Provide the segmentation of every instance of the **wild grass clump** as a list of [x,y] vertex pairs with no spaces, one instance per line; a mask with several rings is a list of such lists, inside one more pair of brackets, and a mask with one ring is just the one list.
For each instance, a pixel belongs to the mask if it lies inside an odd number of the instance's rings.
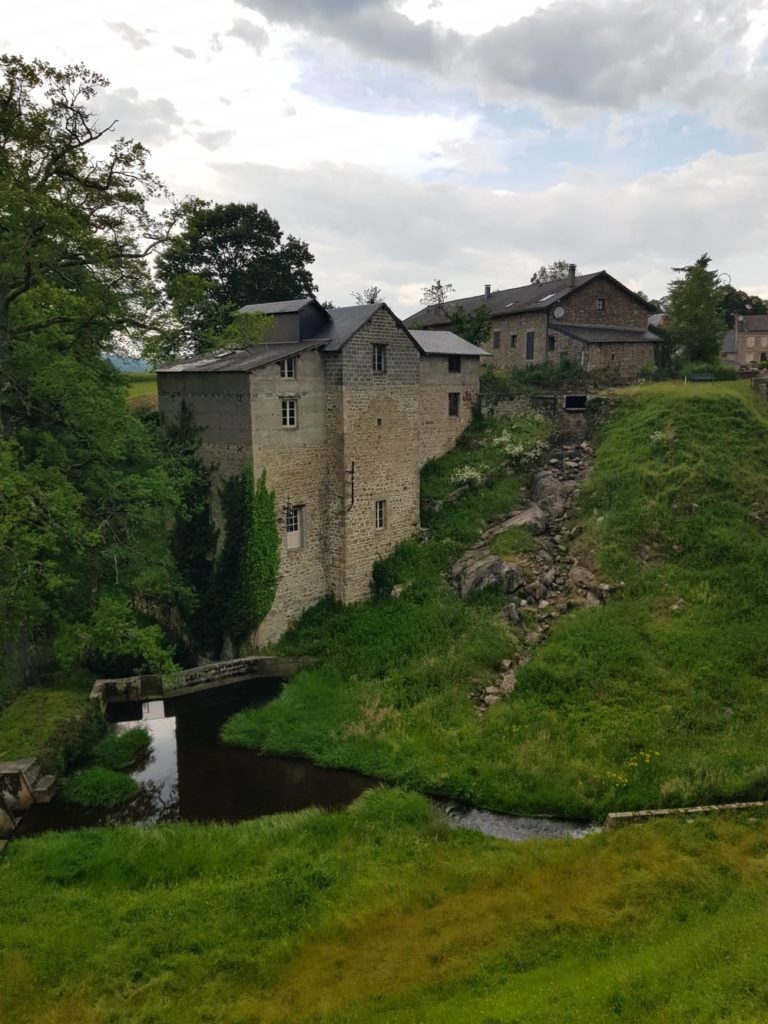
[[491,551],[503,559],[514,560],[520,556],[533,552],[536,546],[534,539],[530,531],[524,527],[511,527],[494,537],[489,546]]
[[34,757],[38,759],[45,770],[58,774],[82,756],[87,748],[97,739],[99,728],[95,711],[83,695],[71,690],[36,687],[24,691],[0,713],[0,761]]
[[571,841],[506,843],[445,827],[423,796],[382,788],[367,792],[346,812],[304,811],[226,826],[178,824],[146,829],[116,828],[54,833],[12,844],[0,864],[0,1020],[28,1024],[104,1021],[229,1024],[237,1020],[301,1024],[463,1024],[513,1020],[547,1024],[606,1024],[615,1020],[693,1023],[764,1020],[768,996],[764,967],[768,951],[768,822],[763,814],[661,822]]
[[142,728],[134,728],[118,734],[107,735],[97,743],[92,752],[93,764],[115,771],[124,771],[134,766],[137,761],[147,753],[151,740],[149,732]]
[[86,807],[101,807],[108,808],[120,805],[133,798],[139,791],[139,785],[128,775],[100,766],[92,766],[80,770],[65,781],[62,787],[62,795],[69,802]]

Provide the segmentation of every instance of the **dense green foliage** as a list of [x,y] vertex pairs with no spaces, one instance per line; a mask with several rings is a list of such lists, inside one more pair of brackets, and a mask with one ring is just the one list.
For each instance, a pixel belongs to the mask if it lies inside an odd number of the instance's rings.
[[605,1024],[616,1019],[662,1024],[760,1021],[768,1014],[766,915],[768,911],[768,825],[764,818],[673,821],[597,835],[580,841],[510,844],[446,828],[421,796],[374,789],[341,814],[310,811],[221,827],[182,824],[150,829],[108,829],[56,834],[13,844],[0,864],[0,1019],[18,1024],[104,1024],[260,1021],[264,1024],[464,1024],[523,1021],[527,1024]]
[[271,608],[276,591],[279,560],[279,537],[277,526],[274,493],[267,489],[265,472],[255,484],[250,468],[241,474],[227,479],[221,487],[221,503],[224,522],[224,542],[215,567],[213,607],[217,616],[217,625],[223,636],[229,638],[237,650],[258,626]]
[[124,803],[136,796],[139,791],[139,784],[126,774],[102,766],[91,766],[78,771],[64,781],[62,788],[62,795],[68,802],[87,807],[114,807]]
[[491,320],[487,306],[482,305],[468,312],[463,306],[451,310],[449,317],[449,329],[468,341],[481,347],[487,343],[491,332]]
[[591,380],[590,374],[579,366],[568,362],[533,365],[501,372],[487,367],[481,378],[481,388],[484,396],[501,399],[522,393],[539,393],[543,391],[558,391],[564,388],[584,388]]
[[668,317],[664,330],[672,355],[679,354],[684,361],[712,364],[719,362],[722,340],[728,328],[720,308],[720,292],[717,272],[709,269],[710,257],[705,253],[692,265],[678,269],[683,272],[682,278],[670,284],[666,306]]
[[150,744],[150,736],[147,730],[142,728],[133,728],[124,732],[105,736],[96,744],[91,753],[91,757],[95,765],[116,771],[121,771],[131,768],[138,760],[146,754]]
[[237,310],[247,304],[276,301],[313,295],[316,289],[309,267],[315,261],[306,243],[290,235],[285,241],[278,222],[255,203],[213,204],[195,199],[186,205],[183,227],[157,260],[157,270],[170,298],[178,326],[159,341],[161,351],[153,353],[156,359],[180,352],[204,352],[221,344],[221,335],[234,322]]
[[[608,580],[625,583],[621,592],[605,606],[566,614],[518,677],[516,691],[478,720],[468,697],[479,682],[488,681],[495,660],[515,653],[490,597],[462,605],[439,578],[452,556],[448,540],[402,546],[378,572],[383,584],[410,583],[401,597],[328,614],[309,613],[283,642],[284,649],[321,655],[321,666],[298,676],[270,706],[235,717],[224,730],[231,741],[283,752],[304,752],[328,765],[351,767],[500,809],[598,817],[611,810],[767,797],[768,785],[763,745],[768,725],[768,653],[762,641],[762,620],[767,602],[768,426],[764,411],[741,384],[652,385],[623,399],[599,438],[596,467],[580,499],[578,555]],[[471,492],[444,512],[458,521]]]
[[[107,150],[109,122],[97,121],[88,107],[106,80],[78,66],[59,71],[46,64],[2,56],[0,63],[0,268],[0,550],[0,700],[42,664],[64,666],[85,663],[97,671],[137,667],[162,668],[170,662],[162,633],[151,620],[163,620],[175,594],[175,574],[165,546],[165,522],[177,499],[153,424],[129,414],[122,377],[103,358],[117,334],[125,339],[153,325],[157,299],[146,261],[147,252],[166,238],[171,220],[155,221],[146,205],[165,193],[146,167],[146,152],[141,146],[120,138]],[[113,652],[109,635],[121,638]]]

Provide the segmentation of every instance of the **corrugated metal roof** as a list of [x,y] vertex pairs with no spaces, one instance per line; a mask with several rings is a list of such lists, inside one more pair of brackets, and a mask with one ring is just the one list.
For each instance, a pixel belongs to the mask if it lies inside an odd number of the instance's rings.
[[490,354],[483,349],[464,339],[452,332],[445,331],[411,330],[411,334],[424,353],[428,355],[455,355],[473,357],[478,357]]
[[203,372],[247,372],[295,355],[321,347],[323,341],[314,339],[296,343],[292,342],[265,344],[248,349],[232,350],[218,350],[168,366],[159,368],[158,373]]
[[554,333],[560,333],[575,340],[589,344],[616,343],[632,344],[649,342],[658,343],[658,336],[642,328],[635,329],[631,328],[599,325],[587,325],[558,323],[550,322],[550,331]]

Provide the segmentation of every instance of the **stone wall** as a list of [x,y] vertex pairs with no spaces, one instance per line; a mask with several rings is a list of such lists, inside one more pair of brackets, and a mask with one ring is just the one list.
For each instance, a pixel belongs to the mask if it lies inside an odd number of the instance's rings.
[[[560,303],[565,311],[562,321],[566,323],[630,327],[647,329],[648,310],[642,301],[617,286],[605,278],[600,278],[587,284],[570,295]],[[603,299],[604,310],[597,309],[598,299]]]
[[[420,355],[412,340],[387,310],[381,309],[346,343],[341,354],[342,389],[343,469],[346,479],[346,500],[341,520],[334,527],[343,529],[343,548],[341,578],[335,581],[334,591],[345,601],[357,601],[369,596],[372,565],[419,528],[419,469],[422,462],[419,443]],[[373,344],[386,345],[386,374],[373,373]],[[386,501],[386,521],[383,529],[377,529],[375,523],[375,501]],[[350,471],[354,462],[354,502],[352,494]]]
[[639,377],[646,368],[655,366],[654,347],[652,342],[638,342],[636,343],[600,343],[588,345],[585,369],[592,373],[598,374],[605,380],[627,381]]
[[[442,455],[454,445],[471,421],[473,408],[479,397],[479,358],[462,357],[460,372],[450,372],[448,357],[444,356],[423,356],[420,361],[420,417],[419,430],[421,459],[422,463]],[[459,393],[459,416],[449,416],[449,397],[451,393]]]
[[[500,370],[518,369],[530,365],[547,362],[547,312],[534,311],[515,315],[494,317],[491,323],[491,333],[488,341],[484,346],[489,353],[489,361],[494,368]],[[529,331],[534,332],[534,359],[526,360],[526,336]],[[512,344],[512,335],[516,336],[516,344]]]
[[[333,437],[329,434],[326,416],[325,374],[321,354],[312,350],[296,357],[296,377],[291,379],[281,379],[279,362],[250,373],[250,414],[253,474],[255,479],[265,472],[267,485],[274,493],[280,543],[280,559],[276,596],[271,609],[254,637],[254,644],[260,645],[274,640],[307,608],[327,594],[332,588],[328,570],[327,541],[333,522],[330,509],[341,504],[337,481],[331,471]],[[301,509],[302,541],[300,548],[287,548],[286,511],[296,505]],[[293,399],[297,402],[298,422],[296,427],[282,427],[282,399]]]

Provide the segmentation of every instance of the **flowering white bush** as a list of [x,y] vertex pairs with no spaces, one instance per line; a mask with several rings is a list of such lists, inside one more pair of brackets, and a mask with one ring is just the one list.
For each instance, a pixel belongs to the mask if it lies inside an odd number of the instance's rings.
[[479,468],[468,465],[464,465],[456,468],[451,475],[451,482],[454,484],[479,484],[483,482],[484,478],[484,474]]
[[515,440],[511,430],[502,432],[493,439],[493,444],[501,448],[506,456],[515,461],[524,464],[535,461],[547,450],[547,443],[542,440]]

